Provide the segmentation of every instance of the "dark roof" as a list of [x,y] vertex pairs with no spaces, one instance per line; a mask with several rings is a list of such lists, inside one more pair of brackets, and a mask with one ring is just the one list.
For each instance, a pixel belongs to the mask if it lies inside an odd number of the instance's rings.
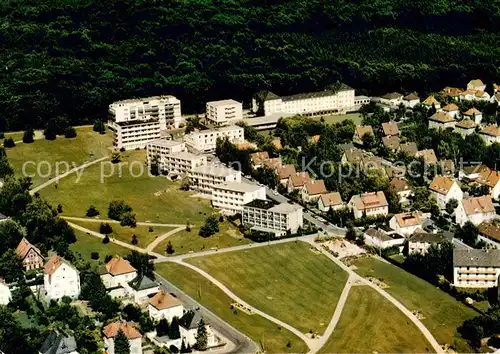
[[9,218],[8,217],[1,213],[0,214],[0,220],[4,220]]
[[303,93],[287,96],[282,96],[282,98],[283,102],[299,100],[306,99],[310,98],[323,97],[334,95],[334,92],[330,90],[326,90],[324,91],[313,92],[307,93]]
[[[180,317],[179,323],[181,326],[187,329],[193,329],[198,327],[198,323],[199,323],[202,317],[199,311],[188,310],[181,318]],[[205,324],[206,322],[204,318]]]
[[264,101],[273,100],[275,100],[280,98],[281,97],[277,95],[270,91],[269,91],[265,94]]
[[436,243],[451,242],[453,238],[453,233],[449,232],[443,232],[441,233],[416,233],[411,236],[409,240],[411,242],[417,242]]
[[76,342],[73,336],[64,336],[56,332],[51,332],[46,339],[42,345],[41,350],[40,348],[40,353],[45,354],[67,354],[76,351],[77,347]]
[[470,249],[453,249],[453,266],[462,266],[485,267],[500,267],[500,250],[492,250]]
[[393,93],[388,93],[382,96],[383,99],[387,99],[389,100],[393,99],[397,99],[403,96],[403,95],[397,92],[391,92]]
[[139,276],[129,282],[129,284],[134,290],[139,291],[149,289],[156,287],[157,287],[157,284],[151,279],[145,276]]
[[252,201],[244,205],[244,206],[267,210],[279,204],[279,203],[273,200],[266,200],[256,199]]
[[415,100],[419,100],[419,96],[415,93],[411,93],[409,94],[403,98],[404,100],[408,101]]

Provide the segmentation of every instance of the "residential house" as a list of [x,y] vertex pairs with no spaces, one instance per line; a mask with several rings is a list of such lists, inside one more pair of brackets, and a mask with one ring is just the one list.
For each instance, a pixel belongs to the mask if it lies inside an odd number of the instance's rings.
[[397,194],[399,198],[399,202],[402,204],[406,204],[409,203],[409,197],[411,196],[412,192],[411,188],[409,184],[405,179],[401,178],[394,178],[390,181],[389,188],[392,190]]
[[479,176],[480,178],[480,173],[484,170],[491,171],[486,165],[474,164],[472,165],[463,166],[459,171],[458,176],[459,180],[466,182],[474,182]]
[[441,109],[441,111],[449,115],[455,119],[456,119],[459,114],[459,107],[455,104],[452,103],[445,106]]
[[154,294],[159,293],[160,289],[158,284],[147,276],[142,275],[137,277],[128,283],[130,290],[129,294],[133,295],[135,303],[141,305],[149,301],[150,297]]
[[161,289],[155,296],[151,298],[149,302],[148,307],[149,316],[156,321],[163,319],[167,319],[169,323],[171,322],[174,317],[181,318],[184,313],[184,307],[181,301],[172,295]]
[[[128,261],[121,257],[116,255],[106,264],[105,269],[101,275],[101,279],[106,289],[122,288],[127,286],[128,283],[133,280],[137,277],[137,271]],[[120,296],[123,294],[119,295],[116,296]]]
[[495,93],[493,96],[491,96],[490,102],[492,103],[496,103],[499,107],[500,105],[500,92]]
[[267,151],[263,151],[259,152],[256,152],[249,155],[253,168],[256,169],[262,167],[264,161],[269,159],[269,155]]
[[274,171],[280,167],[281,165],[281,160],[278,156],[277,158],[270,158],[262,162],[262,167],[268,169],[272,171]]
[[479,239],[498,247],[500,246],[500,225],[497,220],[493,220],[489,222],[484,222],[478,226],[479,234]]
[[411,108],[415,107],[416,105],[420,103],[420,99],[418,95],[415,93],[411,93],[409,94],[403,98],[403,103],[406,107]]
[[384,194],[381,190],[377,192],[370,192],[358,195],[354,195],[349,202],[348,205],[353,211],[355,218],[360,218],[365,215],[367,216],[388,215],[388,203]]
[[308,173],[309,172],[297,172],[294,174],[290,175],[290,176],[287,183],[287,189],[288,193],[292,192],[294,190],[301,190],[311,179]]
[[448,177],[440,176],[436,176],[430,184],[429,187],[431,193],[435,198],[439,207],[444,210],[446,205],[452,198],[456,200],[460,203],[463,198],[463,193],[460,187],[457,182],[453,179]]
[[403,236],[397,233],[389,233],[380,229],[370,228],[364,232],[365,244],[383,249],[391,247],[399,246],[403,246],[405,239]]
[[[198,328],[199,323],[202,318],[199,310],[193,311],[191,310],[186,312],[180,320],[181,344],[184,340],[186,347],[188,344],[192,347],[196,344],[197,340],[196,340]],[[211,348],[216,346],[220,343],[218,339],[210,325],[211,324],[206,323],[206,319],[204,319],[205,324],[205,328],[207,335],[207,348]]]
[[361,162],[363,158],[363,151],[359,149],[355,148],[350,148],[352,149],[345,149],[341,158],[341,163],[344,164],[348,163],[353,164],[357,164]]
[[368,156],[364,156],[361,162],[361,166],[363,171],[367,175],[372,173],[372,171],[377,171],[384,176],[385,172],[385,167],[388,163],[383,159],[377,156],[371,155],[366,155]]
[[446,159],[444,160],[440,160],[438,163],[441,168],[441,173],[443,176],[447,176],[451,177],[454,176],[455,172],[455,165],[452,159]]
[[117,321],[113,322],[104,327],[103,331],[104,335],[104,344],[107,354],[115,354],[114,340],[120,330],[123,331],[129,342],[129,346],[130,354],[142,354],[142,336],[140,332],[135,328],[133,326],[122,320]]
[[500,129],[496,124],[494,125],[489,125],[481,130],[479,134],[483,139],[485,141],[486,145],[490,145],[493,143],[500,143]]
[[456,101],[460,99],[460,95],[462,92],[462,90],[458,88],[454,87],[445,87],[441,92],[443,95],[444,96],[450,97],[454,99]]
[[63,335],[56,331],[51,331],[43,343],[39,351],[40,354],[78,354],[76,341],[74,337],[70,335]]
[[436,100],[434,96],[429,96],[421,103],[428,108],[431,108],[433,105],[435,109],[438,110],[442,107],[441,106],[440,102]]
[[57,300],[65,296],[75,299],[80,295],[80,281],[79,272],[74,266],[64,259],[57,255],[54,255],[46,264],[44,268],[44,288],[46,292],[46,298],[49,300]]
[[466,118],[456,123],[455,127],[455,131],[460,134],[465,138],[465,136],[469,135],[475,132],[475,130],[478,125],[472,120],[468,118]]
[[273,200],[259,200],[257,199],[244,205],[242,213],[242,221],[243,225],[247,225],[256,230],[261,231],[274,233],[277,237],[285,235],[289,232],[293,234],[297,233],[298,229],[303,227],[303,209],[300,205],[288,202],[278,203]]
[[343,208],[344,206],[341,196],[339,192],[329,192],[331,193],[322,194],[319,199],[318,202],[318,209],[324,212],[328,212],[330,209],[335,210],[337,210]]
[[12,298],[12,294],[8,284],[2,279],[0,277],[0,305],[6,305],[10,302]]
[[471,101],[488,101],[490,100],[490,96],[488,93],[481,90],[476,90],[468,89],[460,94],[460,100]]
[[472,223],[476,226],[484,222],[491,221],[497,217],[494,205],[490,196],[479,196],[481,197],[476,197],[464,199],[462,201],[457,208],[455,212],[455,217],[458,224],[462,226],[468,221]]
[[453,285],[458,287],[481,288],[490,288],[497,287],[500,274],[500,250],[496,249],[492,250],[474,249],[453,249]]
[[357,125],[355,128],[355,132],[353,138],[353,142],[359,145],[363,145],[363,141],[364,137],[368,134],[374,136],[373,128],[369,125],[364,126],[362,125]]
[[400,144],[400,137],[398,136],[386,136],[382,137],[382,142],[385,147],[389,150],[393,152],[399,150]]
[[42,268],[44,264],[44,260],[40,250],[36,247],[31,244],[27,239],[23,237],[16,249],[16,252],[21,260],[25,270],[29,270]]
[[469,81],[467,85],[467,89],[470,90],[479,90],[484,91],[486,87],[486,85],[479,79],[474,79],[470,81]]
[[397,92],[391,92],[393,93],[388,93],[380,97],[380,103],[382,103],[391,106],[399,106],[403,101],[403,95]]
[[480,124],[482,120],[482,112],[473,107],[464,112],[463,114],[464,118],[467,118],[473,121],[477,124]]
[[414,156],[418,158],[422,157],[424,161],[424,163],[428,165],[432,164],[436,164],[438,162],[437,158],[433,149],[425,149],[427,150],[422,150],[417,152]]
[[397,123],[394,121],[389,121],[391,122],[382,123],[382,129],[384,136],[399,136],[400,134],[400,132]]
[[444,130],[448,128],[453,128],[455,127],[456,121],[453,116],[449,115],[449,114],[442,111],[438,111],[429,118],[429,128],[441,129]]
[[277,168],[276,173],[279,183],[286,186],[289,178],[292,175],[296,174],[296,170],[295,165],[291,164],[287,164],[289,165],[282,165]]
[[395,165],[386,165],[384,166],[385,170],[385,174],[389,179],[396,178],[404,178],[404,177],[406,173],[406,166],[397,164],[393,164]]
[[417,230],[408,240],[408,253],[412,254],[416,253],[424,255],[427,253],[428,248],[432,245],[439,245],[446,242],[452,242],[453,238],[453,233],[449,232],[437,233],[427,233]]
[[464,181],[475,184],[488,186],[490,191],[490,196],[494,199],[498,199],[500,196],[500,172],[491,169],[484,165],[476,165],[474,166],[468,166],[463,169],[459,172],[459,177],[463,179]]
[[411,235],[418,230],[422,228],[422,213],[415,211],[413,212],[409,212],[396,214],[390,219],[389,224],[390,228],[394,230],[396,233],[401,234],[407,236]]
[[491,98],[491,97],[488,93],[484,91],[478,90],[475,94],[475,100],[478,101],[489,102]]
[[326,188],[323,180],[309,180],[304,186],[301,191],[301,197],[303,201],[308,203],[313,202],[317,202],[321,195],[328,192]]
[[417,144],[414,142],[408,142],[400,144],[400,151],[409,156],[415,156],[418,151]]

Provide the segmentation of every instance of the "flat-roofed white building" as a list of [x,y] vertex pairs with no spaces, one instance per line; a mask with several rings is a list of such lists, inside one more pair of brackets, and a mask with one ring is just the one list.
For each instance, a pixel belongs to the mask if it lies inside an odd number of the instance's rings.
[[500,250],[462,249],[453,249],[453,284],[458,287],[485,288],[495,287],[498,286],[498,279],[500,275]]
[[193,170],[197,167],[203,166],[207,164],[207,156],[203,155],[198,155],[188,152],[181,152],[174,154],[168,154],[161,157],[159,161],[160,167],[161,170],[169,173],[189,175]]
[[303,227],[303,208],[297,204],[292,204],[287,202],[283,203],[278,203],[271,200],[262,200],[258,199],[244,205],[242,213],[242,221],[243,225],[248,225],[259,231],[272,232],[279,236],[285,235],[289,230],[292,234],[296,233],[299,228]]
[[173,96],[157,96],[147,98],[123,100],[115,102],[109,105],[108,118],[108,128],[113,132],[114,138],[114,146],[120,149],[123,148],[127,149],[144,148],[147,142],[160,138],[160,131],[169,128],[178,128],[181,121],[181,112],[180,101]]
[[205,152],[215,151],[217,139],[222,139],[226,137],[228,138],[230,142],[234,144],[241,143],[244,141],[244,128],[234,125],[223,127],[216,129],[211,129],[193,132],[185,136],[184,137],[184,141],[189,148],[194,149],[198,151]]
[[194,168],[189,175],[189,177],[191,184],[191,188],[205,195],[212,195],[213,187],[221,183],[228,182],[241,182],[241,172],[218,164],[210,164],[199,166]]
[[237,213],[241,213],[244,205],[256,199],[266,200],[266,192],[265,187],[253,184],[242,182],[225,182],[213,186],[212,197],[212,203],[213,207],[220,209],[223,214],[232,215]]
[[205,117],[208,122],[213,124],[217,126],[222,126],[227,124],[233,121],[239,121],[243,119],[242,112],[242,103],[231,99],[224,100],[207,102],[206,107],[206,113]]

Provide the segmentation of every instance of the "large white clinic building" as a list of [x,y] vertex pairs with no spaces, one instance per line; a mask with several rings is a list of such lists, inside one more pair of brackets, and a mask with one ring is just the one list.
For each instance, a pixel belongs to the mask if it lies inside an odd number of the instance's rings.
[[275,113],[288,113],[306,115],[316,115],[327,114],[344,113],[355,110],[358,105],[359,109],[359,100],[355,100],[355,90],[342,83],[336,91],[329,90],[285,96],[279,96],[271,92],[267,92],[262,102],[258,102],[256,97],[252,101],[252,110],[256,113],[259,109],[259,105],[263,105],[264,116],[271,115]]
[[209,164],[193,168],[189,176],[191,188],[202,194],[211,195],[213,190],[216,185],[227,182],[241,182],[241,172],[218,164]]
[[211,129],[192,132],[184,136],[184,141],[189,148],[202,152],[208,152],[215,151],[216,147],[217,139],[221,139],[228,137],[229,141],[234,144],[241,143],[244,141],[244,128],[234,125],[230,125],[232,126],[227,126],[216,129]]
[[243,225],[248,225],[257,230],[262,231],[275,233],[275,235],[280,236],[285,235],[289,230],[292,234],[296,233],[299,227],[303,227],[303,209],[301,205],[288,203],[287,202],[278,204],[277,202],[270,200],[255,200],[243,205],[242,220]]
[[207,102],[206,107],[206,112],[205,117],[208,123],[211,123],[217,126],[222,126],[228,124],[228,123],[242,120],[243,117],[242,112],[242,103],[231,99],[217,101]]
[[164,172],[182,174],[188,175],[194,168],[208,164],[207,163],[207,156],[194,154],[187,151],[186,147],[184,142],[161,139],[147,143],[147,154],[148,166],[156,159],[158,163],[160,171]]
[[160,138],[160,130],[164,130],[170,128],[178,128],[181,121],[181,110],[180,101],[173,96],[156,96],[147,98],[122,100],[113,103],[109,105],[108,118],[108,128],[113,132],[114,138],[113,145],[117,148],[133,149],[138,148],[144,148],[147,142]]
[[266,192],[265,187],[253,184],[242,182],[225,182],[213,186],[212,197],[212,203],[213,207],[220,209],[222,213],[229,215],[233,215],[237,213],[241,213],[243,209],[243,205],[257,199],[264,200],[266,199]]

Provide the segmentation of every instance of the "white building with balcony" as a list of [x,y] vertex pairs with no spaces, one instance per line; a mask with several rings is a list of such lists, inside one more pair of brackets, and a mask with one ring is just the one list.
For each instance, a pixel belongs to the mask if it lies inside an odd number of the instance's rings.
[[213,185],[212,198],[212,203],[213,207],[220,209],[223,214],[230,215],[242,212],[244,205],[256,199],[265,200],[266,198],[266,192],[265,187],[253,184],[242,182],[225,182],[214,186]]
[[218,164],[209,164],[196,167],[190,172],[189,177],[192,189],[202,194],[211,195],[213,190],[216,185],[227,182],[241,182],[241,172]]
[[278,204],[277,202],[270,200],[262,200],[258,199],[246,204],[243,206],[242,217],[242,221],[243,225],[248,225],[255,229],[260,231],[271,232],[278,236],[284,236],[289,230],[292,234],[297,232],[298,229],[303,227],[303,209],[300,205],[288,203],[287,202]]
[[215,151],[216,147],[217,140],[227,137],[231,143],[235,144],[244,142],[244,128],[234,125],[231,126],[227,126],[216,129],[211,129],[191,132],[191,133],[184,136],[184,142],[186,143],[187,147],[201,152],[210,152]]
[[453,249],[453,284],[458,287],[483,288],[489,288],[498,286],[498,279],[500,275],[500,250],[462,249]]
[[231,99],[217,101],[207,102],[206,107],[206,112],[205,117],[208,123],[211,123],[217,126],[221,126],[226,125],[231,122],[240,121],[243,119],[242,110],[242,103]]

